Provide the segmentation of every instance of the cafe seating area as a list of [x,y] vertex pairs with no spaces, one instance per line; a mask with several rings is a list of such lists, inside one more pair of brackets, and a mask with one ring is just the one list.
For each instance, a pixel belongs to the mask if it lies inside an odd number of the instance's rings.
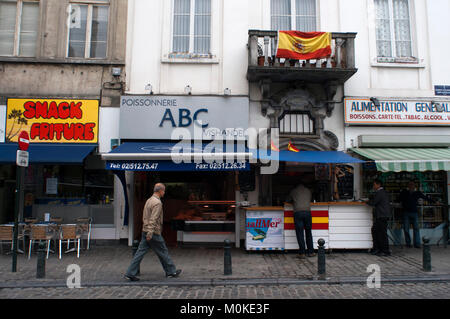
[[[90,247],[90,242],[92,226],[92,218],[87,218],[81,217],[76,219],[76,223],[64,224],[64,219],[60,217],[51,217],[47,214],[43,221],[36,218],[26,218],[18,224],[18,243],[17,252],[21,254],[28,250],[28,259],[31,259],[33,253],[37,253],[39,248],[39,243],[45,243],[46,257],[48,260],[50,253],[54,254],[58,253],[58,258],[61,260],[63,253],[77,252],[77,259],[80,255],[81,245],[84,239],[85,241],[84,249],[88,250]],[[0,243],[1,255],[4,251],[8,254],[13,253],[14,221],[0,226]],[[9,250],[5,249],[5,244],[11,245]],[[21,242],[23,250],[20,249]],[[28,242],[28,247],[25,246]]]

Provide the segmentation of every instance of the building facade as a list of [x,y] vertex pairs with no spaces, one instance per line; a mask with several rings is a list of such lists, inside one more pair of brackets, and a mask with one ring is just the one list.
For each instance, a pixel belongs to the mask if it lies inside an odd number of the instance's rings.
[[10,222],[14,219],[15,157],[15,148],[6,148],[17,142],[18,131],[25,130],[30,134],[30,164],[26,171],[24,182],[23,217],[36,217],[41,220],[47,212],[52,217],[62,217],[64,223],[70,223],[79,217],[91,217],[93,224],[92,239],[120,239],[120,208],[115,209],[113,205],[115,177],[104,169],[105,163],[100,158],[99,154],[110,151],[118,136],[118,122],[120,97],[124,89],[127,21],[127,0],[80,1],[64,0],[0,1],[0,104],[4,118],[0,141],[2,146],[1,185],[0,189],[1,223]]
[[[382,140],[398,140],[394,147],[435,147],[447,149],[450,133],[448,123],[448,96],[445,90],[448,80],[445,70],[448,63],[443,55],[449,45],[443,39],[450,28],[446,27],[449,1],[401,0],[366,0],[362,1],[340,0],[264,0],[258,1],[208,0],[140,1],[129,1],[126,70],[126,95],[162,97],[184,96],[189,97],[211,96],[220,100],[229,97],[248,97],[248,128],[266,129],[266,135],[278,131],[279,149],[286,149],[290,144],[301,151],[342,151],[357,156],[355,149],[367,147],[367,143],[357,144],[375,134]],[[299,180],[295,176],[316,171],[314,165],[292,165],[280,162],[280,174],[260,174],[260,167],[256,169],[253,188],[236,188],[235,203],[248,202],[254,205],[281,205],[283,194]],[[293,61],[275,58],[277,30],[323,31],[332,33],[332,56],[317,60]],[[363,165],[355,164],[350,194],[340,197],[359,198],[368,194]],[[253,134],[246,139],[248,148],[267,147],[267,139],[265,134]],[[236,243],[245,238],[245,217],[236,211]],[[440,172],[442,202],[447,202],[447,171],[441,167]],[[324,186],[322,201],[336,200],[332,187]],[[359,115],[352,114],[352,101],[359,107],[370,107],[367,115],[355,108]],[[405,139],[413,140],[420,135],[422,141],[415,145],[402,144]],[[378,106],[385,114],[370,122]],[[421,108],[423,114],[420,120],[414,120],[415,108]],[[439,116],[433,116],[434,105],[439,105]],[[440,144],[429,144],[439,135]],[[237,117],[242,115],[234,112],[227,117]],[[378,147],[385,148],[387,144],[379,141]],[[330,177],[328,184],[339,184]],[[411,109],[399,117],[403,109]],[[427,120],[430,116],[439,120]],[[374,160],[361,156],[366,161]]]

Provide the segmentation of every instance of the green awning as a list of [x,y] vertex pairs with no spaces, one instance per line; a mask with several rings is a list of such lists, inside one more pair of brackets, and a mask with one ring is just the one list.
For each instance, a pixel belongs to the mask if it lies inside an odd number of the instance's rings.
[[386,172],[415,171],[450,171],[450,148],[351,148],[352,151],[375,162],[378,171]]

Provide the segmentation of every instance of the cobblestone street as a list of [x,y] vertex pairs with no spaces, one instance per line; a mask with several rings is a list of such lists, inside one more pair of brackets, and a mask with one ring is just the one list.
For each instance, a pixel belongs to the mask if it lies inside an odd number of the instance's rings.
[[384,284],[379,288],[369,288],[365,285],[357,284],[325,285],[276,285],[260,286],[244,285],[204,287],[180,286],[175,287],[165,286],[148,287],[144,286],[136,286],[92,287],[79,289],[59,288],[0,289],[0,299],[7,299],[23,298],[32,299],[75,299],[79,298],[88,299],[206,299],[328,299],[431,299],[450,299],[450,282],[445,283],[418,283],[396,284]]
[[[317,257],[300,260],[295,252],[285,253],[281,252],[273,253],[253,252],[249,253],[242,249],[232,249],[232,275],[224,276],[224,265],[223,248],[198,248],[178,247],[169,249],[175,264],[184,271],[178,281],[221,280],[245,280],[252,279],[277,280],[281,279],[312,280],[317,274]],[[0,286],[18,286],[32,283],[65,285],[68,275],[67,266],[73,264],[79,265],[81,270],[81,284],[123,283],[127,281],[122,277],[132,258],[132,248],[125,245],[113,245],[111,246],[92,246],[90,250],[83,250],[78,259],[74,253],[64,255],[60,261],[56,255],[51,254],[46,261],[46,279],[36,279],[37,254],[33,253],[29,261],[26,255],[19,255],[17,272],[12,274],[11,269],[12,260],[11,255],[0,255]],[[424,276],[450,276],[450,249],[441,247],[432,247],[432,272],[423,272],[422,267],[422,249],[392,247],[393,255],[389,257],[380,257],[371,255],[364,251],[334,251],[326,256],[326,276],[331,279],[352,278],[361,278],[365,280],[369,274],[367,270],[368,266],[373,264],[380,265],[381,278],[398,277],[420,278]],[[150,251],[144,258],[141,264],[141,281],[150,281],[160,283],[173,282],[174,278],[167,280],[157,257]]]

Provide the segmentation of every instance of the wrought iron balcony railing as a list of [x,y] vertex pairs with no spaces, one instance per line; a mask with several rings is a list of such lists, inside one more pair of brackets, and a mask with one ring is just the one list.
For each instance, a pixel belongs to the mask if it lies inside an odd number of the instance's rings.
[[326,58],[313,60],[295,60],[279,58],[275,57],[277,44],[278,31],[249,30],[248,51],[248,72],[247,76],[250,82],[253,82],[268,78],[277,81],[307,80],[313,82],[323,82],[332,80],[344,82],[354,74],[357,70],[355,67],[355,49],[354,45],[356,33],[332,33],[332,55]]

